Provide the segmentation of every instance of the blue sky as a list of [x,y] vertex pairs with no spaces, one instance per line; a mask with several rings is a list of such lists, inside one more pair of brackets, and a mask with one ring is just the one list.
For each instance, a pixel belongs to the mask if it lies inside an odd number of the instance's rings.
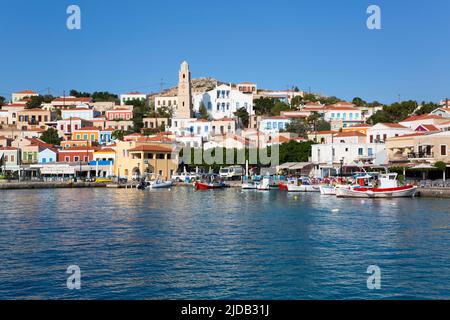
[[[24,89],[32,89],[44,93],[49,86],[53,95],[61,95],[63,90],[101,91],[106,90],[118,93],[132,91],[154,92],[159,90],[159,83],[163,78],[167,86],[176,85],[178,66],[185,58],[190,64],[193,77],[211,76],[226,82],[255,81],[260,88],[282,89],[296,85],[303,89],[348,99],[358,96],[370,101],[392,102],[398,99],[439,100],[450,94],[450,33],[449,22],[450,2],[446,0],[419,1],[415,0],[374,1],[354,0],[339,1],[311,0],[229,1],[134,0],[122,1],[92,0],[18,0],[12,1],[0,0],[0,27],[1,50],[0,59],[0,95],[9,97],[11,92]],[[82,13],[82,30],[71,31],[66,28],[66,8],[71,4],[80,5]],[[371,4],[380,5],[382,12],[382,30],[371,31],[366,28],[366,9]]]

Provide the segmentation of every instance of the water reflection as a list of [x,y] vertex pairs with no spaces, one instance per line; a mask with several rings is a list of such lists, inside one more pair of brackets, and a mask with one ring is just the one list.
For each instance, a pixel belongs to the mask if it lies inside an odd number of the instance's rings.
[[[385,298],[415,297],[420,298],[448,298],[450,285],[448,260],[450,256],[446,244],[450,239],[450,217],[448,213],[449,200],[411,199],[379,200],[343,199],[315,194],[296,194],[281,192],[242,191],[238,189],[199,191],[188,188],[144,191],[120,189],[2,191],[0,230],[0,298],[104,298],[155,299],[165,298],[232,299]],[[81,266],[83,277],[82,291],[74,292],[65,289],[65,270],[70,263]],[[365,269],[373,263],[383,269],[383,290],[378,292],[367,291]]]

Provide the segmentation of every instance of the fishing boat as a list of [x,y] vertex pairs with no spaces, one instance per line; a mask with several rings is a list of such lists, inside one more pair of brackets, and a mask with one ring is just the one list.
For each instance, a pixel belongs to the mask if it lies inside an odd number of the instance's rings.
[[219,176],[215,175],[210,175],[203,181],[198,181],[194,182],[194,187],[198,190],[218,189],[226,188],[227,186],[224,182],[219,180]]
[[264,176],[261,181],[257,186],[257,190],[264,191],[274,190],[278,190],[279,188],[278,184],[276,184],[271,176]]
[[319,185],[313,185],[308,178],[296,178],[288,180],[286,187],[287,185],[287,190],[290,192],[320,192],[320,188]]
[[350,198],[387,198],[410,197],[414,197],[417,191],[417,186],[408,185],[400,186],[397,179],[397,173],[388,173],[384,174],[380,174],[375,182],[375,177],[368,175],[360,176],[356,177],[357,184],[349,186],[342,186],[336,190],[337,197]]
[[258,189],[259,182],[257,181],[248,180],[244,180],[241,187],[244,190],[254,190]]

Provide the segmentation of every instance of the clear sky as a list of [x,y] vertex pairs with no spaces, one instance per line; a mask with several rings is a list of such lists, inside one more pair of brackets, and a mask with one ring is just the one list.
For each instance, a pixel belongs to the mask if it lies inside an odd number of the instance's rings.
[[[70,0],[0,0],[0,94],[9,98],[11,92],[31,88],[44,94],[49,86],[53,95],[61,95],[63,90],[100,91],[106,90],[118,93],[133,91],[154,92],[159,90],[159,82],[164,79],[166,87],[176,85],[179,65],[184,59],[189,62],[193,77],[211,76],[225,82],[255,81],[260,88],[283,89],[296,85],[302,89],[348,99],[358,96],[370,101],[392,102],[398,99],[437,100],[450,96],[450,1],[446,0],[344,0],[290,0],[241,1],[171,0]],[[82,30],[71,30],[66,29],[66,9],[72,3],[81,7]],[[371,4],[380,5],[382,12],[382,30],[370,30],[366,28],[367,8]]]

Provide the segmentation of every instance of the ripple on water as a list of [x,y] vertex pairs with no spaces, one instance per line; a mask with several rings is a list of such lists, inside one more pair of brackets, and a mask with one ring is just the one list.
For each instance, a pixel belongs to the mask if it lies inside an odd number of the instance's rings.
[[[144,192],[124,189],[2,191],[0,230],[0,299],[16,298],[179,299],[346,299],[450,298],[449,252],[450,229],[449,200],[415,199],[369,200],[340,199],[314,194],[289,194],[285,192],[243,192],[237,189],[197,192],[188,187]],[[82,290],[75,292],[66,289],[66,267],[73,264],[80,265],[82,272]],[[368,265],[378,265],[382,271],[382,291],[368,291],[366,284]]]

